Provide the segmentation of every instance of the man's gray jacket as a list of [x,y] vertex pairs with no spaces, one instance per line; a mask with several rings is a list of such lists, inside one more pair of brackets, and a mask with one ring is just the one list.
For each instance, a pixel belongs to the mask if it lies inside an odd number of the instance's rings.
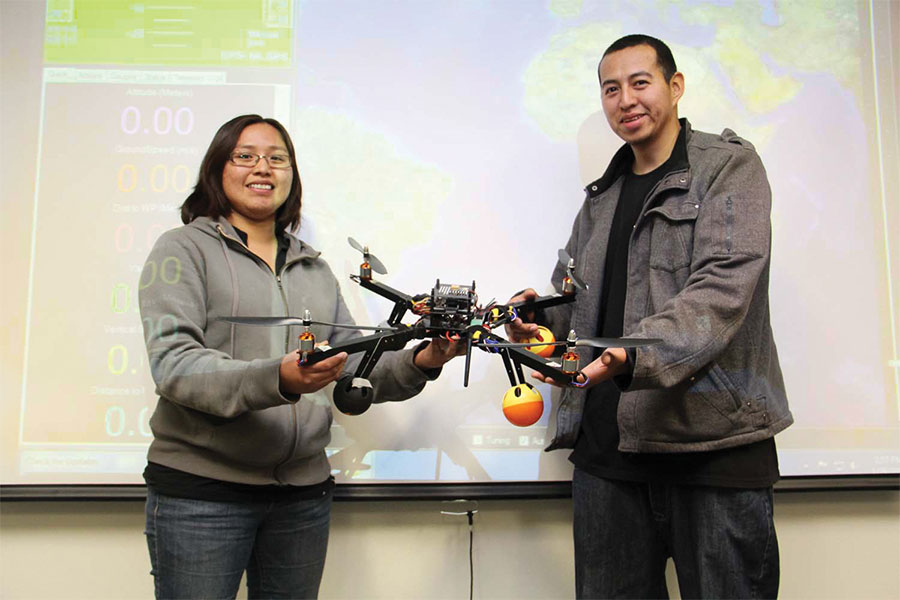
[[[771,194],[764,168],[752,145],[727,129],[719,136],[691,130],[689,122],[681,119],[681,132],[673,152],[674,165],[647,197],[630,238],[623,331],[627,337],[662,338],[662,343],[637,349],[631,377],[620,377],[615,381],[622,391],[617,414],[621,452],[692,452],[734,447],[772,437],[792,423],[770,323],[768,292],[771,236],[770,215]],[[546,319],[559,340],[572,328],[583,338],[596,334],[608,239],[625,172],[633,162],[633,153],[627,144],[617,152],[603,177],[586,187],[587,196],[575,222],[566,249],[575,260],[578,274],[591,288],[580,292],[575,303],[546,311]],[[573,447],[580,425],[587,390],[565,388],[557,416],[557,431],[548,449]],[[558,290],[566,269],[558,264],[551,281]],[[582,351],[583,364],[591,359],[589,351]]]

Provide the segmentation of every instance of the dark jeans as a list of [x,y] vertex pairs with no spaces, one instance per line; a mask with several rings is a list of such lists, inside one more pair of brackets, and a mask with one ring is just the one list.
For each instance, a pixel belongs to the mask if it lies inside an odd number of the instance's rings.
[[248,598],[317,598],[325,560],[329,529],[331,494],[311,500],[249,503],[212,501],[185,499],[162,495],[149,488],[146,506],[146,533],[157,598],[235,598],[243,572],[247,571]]
[[597,478],[576,468],[573,477],[573,487],[576,594],[577,598],[668,598],[664,571],[668,557],[673,557],[682,598],[776,598],[779,581],[779,554],[773,520],[772,488],[744,489],[635,483]]

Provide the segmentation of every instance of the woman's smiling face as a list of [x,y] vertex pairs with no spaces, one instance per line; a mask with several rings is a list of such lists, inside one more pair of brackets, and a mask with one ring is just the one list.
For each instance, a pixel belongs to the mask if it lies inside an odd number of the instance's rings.
[[[292,168],[272,168],[266,157],[260,158],[255,166],[238,166],[230,160],[225,163],[222,178],[223,189],[233,209],[228,221],[245,220],[253,223],[274,222],[277,210],[284,204],[290,192],[293,178]],[[262,155],[269,156],[275,154],[290,156],[287,147],[279,131],[267,123],[256,123],[246,127],[242,132],[233,152],[245,152],[252,155]]]

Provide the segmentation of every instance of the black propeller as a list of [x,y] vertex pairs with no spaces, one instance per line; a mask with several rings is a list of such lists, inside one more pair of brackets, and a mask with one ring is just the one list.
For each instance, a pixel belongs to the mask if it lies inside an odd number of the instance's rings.
[[379,259],[370,253],[369,254],[368,246],[363,246],[352,237],[348,237],[349,244],[355,249],[363,254],[364,261],[369,263],[374,271],[382,275],[387,274],[387,269]]
[[288,317],[219,317],[218,320],[231,323],[255,326],[298,326],[321,325],[330,326],[339,328],[375,331],[391,331],[392,327],[386,327],[366,326],[351,324],[342,324],[326,322],[287,316]]
[[[662,342],[662,339],[650,338],[620,338],[596,337],[594,338],[580,338],[576,339],[573,345],[578,346],[587,346],[599,348],[635,348],[653,345]],[[571,343],[565,340],[552,342],[536,342],[522,343],[496,342],[476,343],[476,346],[490,348],[510,347],[515,348],[547,346],[564,346]]]

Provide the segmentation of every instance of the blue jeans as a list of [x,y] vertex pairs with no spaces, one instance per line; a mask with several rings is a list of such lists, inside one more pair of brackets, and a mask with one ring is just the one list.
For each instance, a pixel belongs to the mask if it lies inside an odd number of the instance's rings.
[[146,534],[155,584],[155,598],[235,598],[243,572],[247,571],[248,598],[317,598],[326,555],[332,494],[310,500],[248,503],[195,500],[161,495],[149,487],[146,508]]
[[773,520],[773,489],[744,489],[636,483],[598,478],[575,468],[573,486],[576,593],[577,598],[668,598],[665,574],[667,558],[672,556],[682,598],[776,598],[779,581],[779,555]]

